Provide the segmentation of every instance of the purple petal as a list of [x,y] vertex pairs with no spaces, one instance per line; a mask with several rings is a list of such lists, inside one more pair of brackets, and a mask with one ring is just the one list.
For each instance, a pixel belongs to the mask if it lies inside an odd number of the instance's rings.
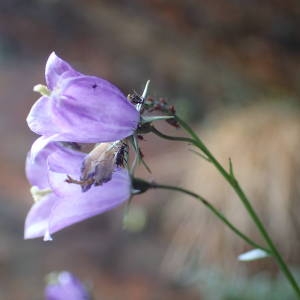
[[50,214],[53,207],[58,198],[54,193],[50,193],[42,199],[34,204],[27,215],[25,222],[25,226],[24,239],[30,239],[44,236],[48,229],[49,221]]
[[66,196],[57,201],[52,209],[50,218],[49,219],[49,233],[52,234],[66,227],[104,212],[113,208],[119,205],[128,199],[129,199],[131,193],[130,178],[127,170],[123,169],[118,169],[113,173],[112,180],[100,186],[94,187],[84,193],[78,190],[78,186],[74,185],[74,194]]
[[[30,151],[27,156],[26,161],[25,169],[26,175],[28,179],[32,186],[36,186],[40,189],[44,189],[49,187],[48,176],[48,172],[47,159],[50,154],[56,151],[62,147],[57,143],[48,143],[45,147],[41,148],[38,152],[34,151],[34,152]],[[45,138],[39,138],[35,143],[40,144],[44,143]]]
[[79,177],[80,175],[81,166],[83,161],[86,156],[86,153],[85,153],[68,148],[64,147],[57,147],[55,151],[49,156],[48,161],[49,169],[54,172],[58,173],[62,173],[74,176]]
[[26,159],[25,170],[26,176],[28,180],[32,186],[36,186],[40,189],[44,189],[48,187],[49,186],[48,181],[46,158],[47,154],[45,152],[45,160],[43,156],[40,156],[39,160],[34,161],[31,157],[30,152],[29,152]]
[[139,113],[136,109],[117,88],[113,88],[108,82],[92,76],[86,76],[70,79],[62,93],[63,97],[60,102],[59,108],[56,111],[56,122],[64,131],[68,139],[77,142],[107,142],[122,139],[132,134],[137,127],[140,118]]
[[55,282],[48,284],[45,290],[45,300],[66,300],[70,299],[77,300],[86,300],[91,299],[89,294],[87,290],[84,286],[80,281],[80,280],[70,273],[68,272],[62,272],[57,275]]
[[[65,147],[61,144],[57,142],[52,142],[48,139],[44,137],[41,137],[35,141],[33,146],[31,150],[27,156],[25,169],[26,175],[28,179],[32,186],[36,186],[40,189],[46,189],[51,187],[51,184],[49,182],[49,173],[51,173],[51,176],[59,176],[63,182],[66,178],[66,174],[68,174],[79,178],[80,174],[80,167],[84,158],[86,154],[81,152],[70,149]],[[49,167],[49,158],[51,162],[51,167]]]
[[45,76],[47,85],[50,90],[52,90],[58,85],[58,81],[63,77],[71,77],[80,75],[80,73],[79,73],[72,68],[69,64],[60,58],[54,53],[56,52],[52,52],[49,57],[46,64],[45,72]]
[[48,147],[53,143],[51,142],[59,141],[59,135],[54,135],[52,136],[42,136],[37,139],[33,144],[30,151],[30,157],[32,161],[35,161],[37,156],[39,156],[41,151],[42,151]]
[[[129,198],[131,194],[131,184],[128,171],[124,169],[118,169],[113,173],[112,180],[100,186],[91,188],[88,192],[82,193],[79,186],[74,184],[69,184],[61,180],[56,185],[64,196],[61,197],[54,193],[49,194],[39,201],[34,204],[30,210],[25,223],[25,239],[40,237],[47,237],[56,232],[66,227],[104,212],[118,206]],[[62,191],[68,189],[67,193]]]
[[32,131],[38,134],[48,136],[56,134],[61,130],[56,126],[58,125],[54,121],[54,116],[52,112],[53,102],[51,98],[46,96],[42,96],[35,102],[30,111],[26,120],[29,127]]
[[59,90],[54,92],[48,97],[41,97],[32,108],[27,118],[28,125],[32,131],[44,136],[55,135],[57,140],[86,143],[107,142],[122,139],[132,134],[137,127],[140,116],[138,111],[116,87],[104,80],[96,77],[88,76],[80,76],[75,78],[70,78],[63,81]]
[[75,195],[73,194],[81,193],[81,189],[80,185],[70,184],[64,181],[67,179],[67,175],[71,176],[75,179],[79,179],[80,175],[80,171],[82,163],[86,154],[81,152],[66,148],[60,148],[48,157],[48,176],[49,184],[51,188],[57,195],[61,196]]

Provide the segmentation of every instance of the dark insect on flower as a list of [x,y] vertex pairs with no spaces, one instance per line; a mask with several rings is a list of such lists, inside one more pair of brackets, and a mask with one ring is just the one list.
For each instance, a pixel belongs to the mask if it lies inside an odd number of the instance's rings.
[[125,143],[122,143],[122,144],[119,150],[116,155],[116,159],[115,162],[118,167],[124,167],[124,164],[127,163],[128,147],[129,146]]
[[127,98],[128,98],[129,101],[133,104],[141,104],[145,101],[144,100],[138,93],[134,91],[133,94],[129,94]]

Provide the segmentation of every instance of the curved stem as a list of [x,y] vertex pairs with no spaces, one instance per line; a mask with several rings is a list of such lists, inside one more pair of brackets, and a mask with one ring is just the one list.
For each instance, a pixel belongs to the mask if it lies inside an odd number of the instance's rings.
[[[194,139],[193,139],[186,137],[176,137],[168,135],[165,134],[156,129],[152,124],[151,126],[151,132],[162,138],[169,140],[176,141],[181,141],[186,142],[192,144],[198,148],[197,144]],[[202,157],[205,159],[209,161],[211,160],[207,157]],[[201,154],[197,153],[197,155],[203,156]]]
[[233,225],[220,211],[211,204],[203,197],[195,193],[183,188],[174,186],[166,185],[159,184],[154,182],[147,182],[140,179],[138,179],[140,182],[143,181],[145,185],[149,186],[149,188],[156,188],[170,190],[177,191],[188,195],[195,198],[203,204],[215,215],[224,223],[235,233],[253,247],[261,249],[270,255],[272,254],[271,251],[251,240],[249,237],[244,234]]
[[131,136],[131,137],[130,141],[134,150],[135,154],[135,156],[133,162],[131,166],[130,171],[131,176],[133,176],[136,168],[139,162],[140,158],[140,156],[138,144],[136,135]]
[[187,137],[178,137],[167,135],[163,133],[158,130],[152,125],[151,126],[151,132],[152,132],[158,136],[168,140],[179,141],[187,142],[188,143],[195,144],[195,140]]
[[257,214],[251,204],[244,192],[240,186],[233,173],[231,162],[230,163],[230,172],[227,172],[212,154],[200,139],[188,125],[182,120],[177,116],[175,116],[176,119],[181,126],[192,138],[179,138],[167,136],[161,133],[156,130],[152,132],[158,135],[169,140],[185,141],[191,143],[203,152],[211,163],[215,166],[225,179],[231,186],[239,197],[261,234],[264,239],[269,247],[270,250],[282,272],[283,272],[293,288],[300,300],[300,289],[296,281],[277,248],[276,247]]

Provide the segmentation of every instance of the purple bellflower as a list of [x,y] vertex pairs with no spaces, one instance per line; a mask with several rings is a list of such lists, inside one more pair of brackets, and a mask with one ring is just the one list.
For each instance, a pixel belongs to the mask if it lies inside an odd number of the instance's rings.
[[[25,225],[25,239],[44,237],[44,240],[52,240],[51,235],[56,232],[68,226],[94,216],[111,209],[119,205],[130,198],[131,194],[131,181],[130,176],[127,170],[116,165],[119,153],[120,145],[114,143],[110,143],[98,151],[97,155],[93,153],[93,158],[85,153],[68,148],[57,142],[51,142],[40,151],[33,159],[30,153],[26,161],[26,175],[32,185],[31,191],[35,202],[31,208],[26,218]],[[87,177],[83,178],[83,174],[91,174]],[[89,163],[87,168],[86,166],[87,159]],[[73,179],[78,177],[80,180]]]
[[50,141],[60,141],[84,143],[110,142],[123,139],[133,134],[137,127],[140,120],[140,113],[136,108],[117,87],[105,80],[94,76],[86,76],[76,71],[66,62],[60,59],[53,51],[46,62],[45,75],[47,86],[39,85],[35,86],[34,90],[43,94],[33,106],[27,118],[27,122],[30,129],[34,132],[42,136],[42,138],[37,140],[35,147],[37,153],[40,150]]
[[[51,240],[52,234],[68,226],[106,211],[122,203],[131,197],[131,178],[128,170],[123,168],[127,159],[128,149],[124,139],[134,134],[142,120],[140,114],[145,98],[149,82],[147,82],[142,96],[136,94],[126,97],[118,88],[107,81],[97,77],[84,75],[76,71],[66,62],[61,59],[53,52],[48,59],[45,70],[46,86],[38,85],[33,89],[43,94],[33,106],[27,118],[27,122],[30,129],[41,136],[34,142],[26,161],[26,175],[32,186],[31,193],[35,201],[26,218],[24,235],[26,239],[42,237],[46,240]],[[88,154],[73,149],[70,145],[76,145],[80,147],[80,143],[89,143],[96,144],[93,150]]]
[[45,300],[90,300],[91,296],[86,288],[79,279],[69,272],[64,271],[59,273],[52,273],[48,275],[49,282],[45,289]]

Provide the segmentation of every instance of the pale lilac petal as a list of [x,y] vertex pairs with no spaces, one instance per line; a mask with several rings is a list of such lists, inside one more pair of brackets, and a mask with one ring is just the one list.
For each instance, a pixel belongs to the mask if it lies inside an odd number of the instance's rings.
[[48,229],[49,222],[49,218],[51,213],[52,208],[57,200],[57,196],[53,193],[51,193],[42,198],[41,200],[33,204],[26,218],[25,222],[25,226],[24,239],[30,239],[39,237],[43,237]]
[[54,118],[53,105],[53,101],[50,97],[46,96],[42,96],[35,102],[30,111],[26,120],[29,127],[32,131],[38,134],[48,136],[56,134],[60,131],[56,124],[53,120]]
[[52,209],[49,221],[49,232],[52,234],[66,227],[104,212],[117,206],[129,199],[131,193],[130,178],[127,170],[123,169],[119,169],[113,173],[112,180],[100,186],[94,187],[84,193],[78,191],[78,187],[74,185],[74,194],[66,196],[57,201]]
[[49,136],[42,136],[37,139],[33,144],[30,151],[30,157],[32,161],[35,161],[37,156],[39,155],[41,151],[42,151],[49,146],[50,143],[60,140],[59,137],[58,133],[57,135]]
[[60,148],[48,157],[48,182],[51,188],[55,193],[61,197],[77,194],[82,192],[80,185],[72,184],[66,182],[67,176],[68,175],[75,179],[80,179],[81,166],[84,158],[86,154],[81,152],[66,148]]
[[[51,176],[61,176],[61,178],[66,179],[66,174],[78,177],[80,176],[80,167],[84,158],[87,154],[77,151],[73,150],[64,146],[58,142],[52,142],[50,138],[40,137],[35,142],[31,150],[28,154],[26,159],[25,172],[28,179],[32,186],[36,186],[40,189],[43,189],[51,187],[49,180],[49,173],[51,173]],[[49,168],[49,157],[51,162]]]
[[34,186],[38,187],[40,189],[44,189],[48,187],[49,185],[48,180],[47,167],[46,160],[45,158],[45,162],[41,156],[40,161],[37,162],[31,159],[30,152],[29,152],[27,156],[25,166],[25,170],[26,176],[31,185]]
[[139,113],[136,109],[118,89],[106,81],[96,77],[88,76],[83,76],[70,79],[60,92],[60,99],[58,104],[52,110],[55,119],[54,121],[62,136],[65,141],[81,142],[86,143],[115,141],[126,137],[132,134],[137,127],[140,117]]
[[82,163],[86,155],[86,153],[74,150],[70,148],[62,147],[57,147],[56,150],[51,153],[48,158],[48,162],[49,170],[50,170],[57,173],[62,173],[78,177],[79,175],[80,177],[80,172]]
[[68,74],[68,77],[77,76],[81,74],[79,73],[72,68],[69,64],[60,58],[54,53],[56,52],[52,52],[49,57],[46,64],[45,72],[45,76],[47,85],[50,90],[52,90],[57,86],[58,82],[62,77],[66,77],[65,74]]
[[[40,189],[44,189],[49,187],[48,176],[48,171],[47,160],[49,155],[54,152],[62,148],[62,146],[58,143],[52,143],[50,142],[43,148],[39,152],[32,155],[31,150],[28,154],[26,159],[25,170],[26,176],[32,186],[36,186]],[[39,143],[40,141],[36,142]]]
[[[64,197],[71,196],[78,193],[82,193],[80,185],[76,184],[66,183],[67,175],[69,175],[70,174],[51,172],[53,171],[49,170],[48,175],[49,184],[51,189],[60,197]],[[75,178],[78,179],[78,177]]]

